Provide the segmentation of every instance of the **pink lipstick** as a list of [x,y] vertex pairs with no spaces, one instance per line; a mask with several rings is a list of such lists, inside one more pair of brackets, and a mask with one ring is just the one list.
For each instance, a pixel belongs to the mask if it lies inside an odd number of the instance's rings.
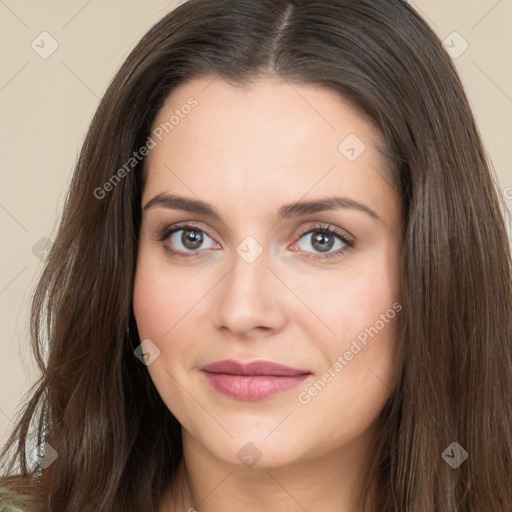
[[209,383],[216,391],[225,395],[239,400],[254,401],[261,400],[269,396],[295,388],[312,373],[308,370],[298,369],[268,361],[257,361],[246,363],[234,360],[222,360],[204,366],[200,369],[206,377]]

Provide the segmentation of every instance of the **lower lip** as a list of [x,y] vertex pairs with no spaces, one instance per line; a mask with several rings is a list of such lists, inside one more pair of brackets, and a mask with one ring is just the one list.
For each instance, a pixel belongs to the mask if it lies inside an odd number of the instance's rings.
[[276,376],[272,375],[262,376],[246,376],[227,374],[203,372],[207,378],[210,385],[217,391],[225,395],[239,400],[254,401],[261,400],[275,394],[293,389],[303,382],[310,374],[305,374],[290,376]]

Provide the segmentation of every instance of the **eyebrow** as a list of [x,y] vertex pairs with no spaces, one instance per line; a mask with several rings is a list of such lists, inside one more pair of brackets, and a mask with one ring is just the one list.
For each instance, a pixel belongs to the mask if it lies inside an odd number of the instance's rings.
[[[340,208],[357,210],[365,213],[377,220],[382,220],[375,211],[366,205],[355,200],[345,197],[334,196],[317,200],[305,201],[296,202],[282,206],[278,211],[278,220],[325,211],[335,210]],[[151,208],[159,206],[164,208],[185,211],[203,215],[219,220],[222,220],[218,212],[209,204],[200,200],[193,199],[166,193],[160,193],[149,200],[143,208],[143,212]]]

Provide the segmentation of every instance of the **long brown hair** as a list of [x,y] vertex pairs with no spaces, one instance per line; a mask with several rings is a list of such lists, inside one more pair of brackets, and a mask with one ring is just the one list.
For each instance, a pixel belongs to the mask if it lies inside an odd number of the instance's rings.
[[[32,346],[42,372],[3,452],[4,477],[0,480],[5,504],[17,493],[40,499],[45,510],[82,511],[155,510],[182,456],[180,425],[162,401],[145,368],[132,353],[139,343],[131,307],[140,218],[143,158],[110,187],[103,187],[146,141],[156,115],[171,90],[190,79],[210,75],[241,85],[272,70],[291,83],[312,83],[333,89],[359,107],[383,133],[403,204],[402,288],[403,304],[398,383],[382,414],[383,429],[368,476],[382,482],[376,505],[379,511],[467,512],[512,511],[512,296],[511,263],[506,228],[491,167],[488,161],[464,91],[453,64],[436,35],[404,0],[190,0],[165,16],[143,38],[127,58],[100,103],[85,140],[74,173],[58,232],[33,299],[31,323]],[[45,411],[48,416],[48,443],[59,455],[43,472],[40,482],[33,475],[24,449],[31,429],[40,432]],[[451,467],[441,455],[456,441],[469,456],[458,468]]]

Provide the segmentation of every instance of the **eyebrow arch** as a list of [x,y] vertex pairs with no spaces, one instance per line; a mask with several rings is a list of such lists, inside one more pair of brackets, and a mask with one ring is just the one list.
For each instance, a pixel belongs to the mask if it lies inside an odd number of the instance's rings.
[[[278,211],[278,219],[283,219],[341,208],[358,210],[367,214],[371,217],[378,220],[382,220],[375,211],[364,204],[349,198],[345,197],[334,196],[317,200],[307,201],[301,201],[282,206]],[[166,193],[160,193],[147,202],[143,208],[143,212],[153,207],[159,206],[168,209],[180,210],[204,215],[214,219],[221,220],[220,216],[211,205],[200,200],[193,199]]]

